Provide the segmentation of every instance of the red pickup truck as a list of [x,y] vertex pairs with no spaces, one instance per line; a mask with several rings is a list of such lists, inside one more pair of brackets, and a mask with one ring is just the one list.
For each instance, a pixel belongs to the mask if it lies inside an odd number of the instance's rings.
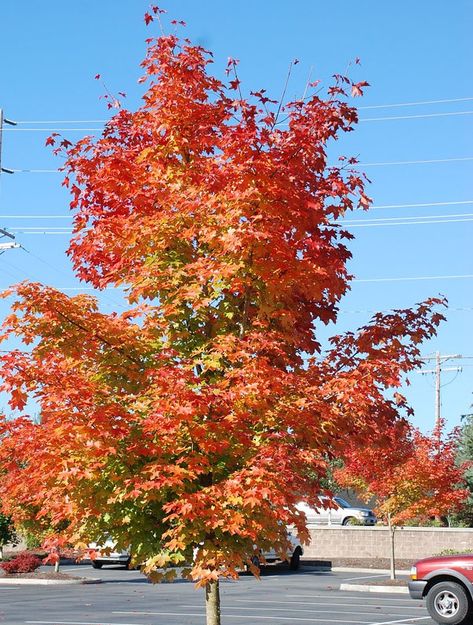
[[410,596],[414,599],[426,598],[426,606],[431,617],[436,623],[454,625],[473,625],[473,554],[433,557],[420,560],[411,568],[410,579],[408,584]]

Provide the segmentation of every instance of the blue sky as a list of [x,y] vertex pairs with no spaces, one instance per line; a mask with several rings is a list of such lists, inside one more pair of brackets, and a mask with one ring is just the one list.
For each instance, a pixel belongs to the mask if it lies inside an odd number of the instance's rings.
[[[473,335],[471,328],[473,308],[472,279],[473,271],[471,240],[473,230],[472,141],[473,82],[471,77],[473,5],[470,0],[376,2],[372,0],[324,2],[318,0],[239,2],[168,0],[162,4],[173,18],[187,21],[186,35],[215,53],[214,73],[222,77],[228,56],[240,59],[239,74],[246,92],[264,87],[274,97],[280,96],[290,60],[297,58],[287,97],[301,96],[309,75],[327,85],[333,72],[345,73],[349,63],[359,56],[363,65],[349,70],[355,79],[371,83],[365,97],[355,101],[360,107],[451,100],[419,105],[361,109],[359,128],[337,144],[332,153],[357,154],[372,182],[369,191],[375,206],[411,205],[397,208],[375,208],[369,213],[349,216],[354,225],[353,260],[350,267],[358,280],[342,304],[338,330],[355,329],[367,321],[371,311],[405,307],[432,295],[445,294],[451,303],[446,320],[437,337],[425,346],[424,353],[461,354],[466,357],[446,364],[463,367],[463,371],[442,374],[442,411],[450,427],[459,424],[461,415],[472,411]],[[24,0],[20,3],[4,3],[1,9],[1,37],[0,107],[7,118],[19,121],[15,129],[4,128],[2,166],[14,169],[51,170],[59,166],[43,143],[52,128],[72,128],[62,134],[73,140],[98,129],[109,115],[102,99],[103,87],[93,76],[100,72],[110,90],[127,92],[127,107],[137,107],[142,89],[137,83],[146,37],[159,34],[157,24],[147,29],[142,18],[149,4],[140,0],[81,0],[76,2]],[[69,238],[56,229],[68,227],[68,195],[60,185],[61,176],[50,172],[20,172],[0,178],[0,226],[10,229],[26,250],[11,250],[0,256],[0,289],[22,279],[34,279],[66,289],[81,289],[64,254]],[[426,431],[434,424],[434,391],[432,375],[413,374],[406,393],[415,409],[414,423]],[[103,310],[110,311],[121,305],[119,292],[109,291],[99,296]],[[7,302],[0,303],[0,318],[8,312]],[[443,161],[426,163],[383,164],[406,161]]]

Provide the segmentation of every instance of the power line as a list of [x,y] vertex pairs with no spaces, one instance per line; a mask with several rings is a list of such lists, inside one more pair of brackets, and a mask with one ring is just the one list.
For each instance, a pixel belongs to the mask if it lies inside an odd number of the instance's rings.
[[[473,101],[473,97],[462,97],[458,98],[450,98],[429,100],[413,101],[395,103],[368,105],[355,107],[359,110],[369,110],[387,108],[392,108],[416,106],[438,104],[461,102]],[[86,123],[108,123],[111,119],[77,119],[67,120],[61,119],[63,120],[17,120],[17,123],[22,124],[66,124],[75,123],[79,124]]]
[[352,166],[356,168],[360,167],[377,166],[394,166],[399,165],[422,164],[440,163],[449,162],[472,161],[473,157],[467,156],[469,157],[459,157],[440,159],[407,160],[403,161],[378,162],[358,163]]
[[[339,309],[337,313],[350,314],[366,314],[385,313],[389,313],[394,312],[398,309],[392,308],[390,309],[379,310],[371,309]],[[446,315],[450,312],[473,312],[473,307],[449,307],[445,312]]]
[[88,120],[17,120],[17,124],[62,124],[75,123],[79,124],[84,123],[107,123],[111,120],[101,119],[92,119]]
[[359,279],[353,279],[352,282],[365,283],[392,282],[411,281],[422,281],[444,279],[442,280],[463,279],[469,279],[473,278],[473,274],[468,274],[464,275],[448,275],[426,276],[402,277],[379,278]]
[[[455,218],[473,217],[473,213],[460,213],[456,214],[449,213],[441,215],[415,216],[411,217],[408,216],[383,218],[373,218],[350,220],[343,221],[343,225],[354,225],[358,224],[367,225],[386,222],[393,222],[400,223],[418,220],[422,220],[418,222],[422,224],[424,219],[429,224],[428,220],[433,220]],[[70,220],[74,216],[70,215],[2,215],[1,218],[8,219],[65,219]],[[20,227],[10,227],[9,229],[14,231],[23,230],[29,230],[34,231],[43,230],[43,228],[34,226],[24,226]],[[70,231],[70,227],[66,226],[55,226],[48,229],[55,231],[64,230]]]
[[391,226],[414,225],[426,225],[444,223],[458,223],[469,222],[473,221],[473,216],[472,218],[458,219],[442,219],[427,221],[400,221],[396,223],[391,223],[387,222],[381,223],[371,223],[363,224],[361,223],[357,224],[353,223],[347,224],[350,228],[357,227],[372,227]]
[[[360,118],[358,122],[376,122],[393,120],[416,119],[454,116],[469,115],[473,114],[473,110],[467,111],[454,111],[435,113],[407,115],[401,116],[391,116],[368,118]],[[81,127],[77,128],[71,127],[37,127],[35,128],[5,128],[4,130],[19,132],[43,132],[66,131],[70,132],[97,131],[103,131],[102,127]],[[111,120],[90,120],[91,123],[107,123]],[[43,123],[69,123],[67,120],[57,120]],[[87,123],[89,120],[84,120],[84,122],[72,119],[70,123]],[[16,122],[19,123],[31,123],[29,122]],[[44,122],[38,121],[35,123],[42,123]]]
[[409,102],[375,105],[371,105],[356,107],[360,110],[388,108],[403,107],[434,104],[443,103],[448,103],[465,101],[469,101],[473,100],[473,97],[465,97],[459,98],[444,99],[421,101]]
[[348,220],[341,222],[345,226],[356,227],[385,226],[408,225],[415,224],[422,225],[442,223],[468,222],[473,220],[473,213],[462,213],[458,214],[431,215],[425,216],[379,218]]
[[433,202],[427,203],[398,204],[384,205],[372,205],[369,210],[378,209],[383,209],[406,208],[428,207],[435,206],[447,206],[452,205],[473,204],[473,200],[464,200],[460,201]]
[[425,114],[412,115],[398,116],[392,116],[369,118],[361,118],[357,121],[362,122],[375,122],[393,120],[416,119],[426,118],[445,117],[450,116],[469,115],[473,114],[473,111],[458,111],[456,112],[435,113]]
[[78,128],[64,127],[45,127],[41,128],[4,128],[4,130],[13,130],[17,132],[31,132],[35,131],[39,132],[66,131],[75,131],[79,132],[88,131],[101,131],[104,129],[100,127],[96,128],[86,128],[82,127]]
[[[463,223],[473,221],[473,213],[462,213],[460,214],[453,214],[406,217],[380,218],[350,220],[339,222],[340,226],[352,228],[362,227],[364,228],[390,226],[417,225],[424,225],[450,223]],[[72,234],[72,228],[65,226],[49,226],[45,227],[35,226],[13,226],[8,229],[9,231],[28,235],[65,235]],[[37,216],[36,218],[55,219],[58,217],[46,216]],[[16,216],[18,218],[28,219],[32,216]],[[62,216],[61,219],[68,219],[68,216]],[[15,219],[15,215],[10,217]]]
[[[473,204],[473,200],[460,200],[458,201],[432,202],[396,204],[382,205],[372,205],[369,210],[381,209],[409,208],[443,206],[449,206]],[[29,219],[27,218],[36,219],[72,219],[73,215],[72,214],[64,215],[47,215],[25,214],[13,215],[1,215],[0,218],[5,219]]]
[[12,173],[63,173],[63,171],[59,169],[18,169],[14,168],[9,170]]
[[[469,157],[458,157],[439,159],[432,159],[412,160],[398,161],[376,162],[366,162],[353,164],[351,167],[356,168],[364,167],[385,166],[411,165],[414,164],[430,164],[452,162],[460,162],[473,161],[473,156]],[[14,168],[9,170],[12,173],[63,173],[62,170],[56,169],[33,169]]]

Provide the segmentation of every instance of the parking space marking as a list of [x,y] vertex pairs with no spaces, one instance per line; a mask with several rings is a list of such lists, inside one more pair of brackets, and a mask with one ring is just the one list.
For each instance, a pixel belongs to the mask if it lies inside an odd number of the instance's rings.
[[[350,607],[359,606],[359,604],[345,603],[335,603],[329,600],[325,602],[291,602],[290,605],[302,605],[325,606]],[[278,601],[270,599],[266,600],[254,599],[236,599],[230,599],[235,602],[254,603],[260,603],[281,604],[288,605],[288,601]],[[424,610],[424,607],[407,605],[406,606],[398,605],[390,605],[383,602],[382,605],[386,607],[392,607],[399,610]],[[373,607],[378,606],[380,601],[373,597],[369,597],[373,602]],[[364,607],[368,607],[371,605],[365,601],[363,605]]]
[[[86,571],[85,567],[86,565],[81,566],[77,565],[79,566],[73,566],[61,567],[60,571],[61,570],[63,572],[68,572],[73,570],[77,570]],[[88,572],[93,572],[89,570],[91,569],[86,568]]]
[[375,578],[388,578],[389,576],[381,574],[379,574],[377,575],[362,576],[347,578],[343,578],[342,581],[346,581],[357,580]]
[[[377,625],[370,622],[350,619],[345,619],[341,620],[337,619],[320,619],[315,617],[311,618],[295,617],[269,616],[253,615],[239,615],[229,614],[223,611],[222,612],[222,616],[226,619],[232,618],[239,619],[246,619],[273,620],[276,618],[279,620],[295,622],[311,622],[334,623],[341,623],[344,625],[351,623],[362,625]],[[126,615],[137,614],[137,616],[205,616],[204,612],[200,614],[184,613],[176,613],[148,611],[138,612],[113,612],[113,614],[121,614]],[[105,625],[112,625],[110,624],[102,624]],[[89,625],[87,624],[80,624],[83,625]]]
[[150,625],[143,623],[118,623],[106,622],[102,621],[98,622],[86,621],[88,622],[80,621],[65,621],[63,620],[59,621],[29,620],[24,622],[25,624],[44,625]]
[[[286,603],[289,607],[284,608],[282,607],[275,608],[267,607],[257,607],[252,605],[251,607],[237,606],[226,606],[230,610],[236,608],[239,610],[254,610],[278,612],[289,612],[314,613],[314,609],[302,609],[292,607],[295,605],[299,605],[301,604]],[[379,612],[363,612],[357,611],[356,616],[379,616]],[[317,610],[316,614],[333,614],[335,610],[331,609],[332,610]],[[195,608],[195,605],[180,604],[180,608]],[[391,614],[392,617],[403,617],[402,621],[407,617],[401,614]],[[338,609],[336,614],[344,614],[346,613]],[[113,614],[118,614],[122,612],[113,612]],[[348,614],[353,614],[353,612],[349,612]],[[278,602],[270,602],[273,603],[280,603]]]
[[388,625],[401,624],[406,623],[404,624],[410,623],[414,621],[426,620],[431,618],[428,616],[424,616],[426,617],[407,618],[400,620],[393,620],[374,623],[370,624],[373,625]]
[[[337,600],[346,599],[351,601],[356,600],[360,600],[364,604],[368,601],[374,601],[372,602],[383,601],[384,603],[384,600],[394,602],[405,602],[406,604],[413,603],[413,600],[408,597],[404,598],[390,597],[381,597],[365,596],[370,594],[368,593],[357,593],[364,596],[337,596]],[[328,595],[297,595],[289,594],[285,597],[292,598],[324,598]]]

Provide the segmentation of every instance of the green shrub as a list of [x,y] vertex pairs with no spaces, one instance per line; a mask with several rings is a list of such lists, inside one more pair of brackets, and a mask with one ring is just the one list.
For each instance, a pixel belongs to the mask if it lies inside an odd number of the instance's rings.
[[468,553],[473,553],[473,550],[469,549],[463,550],[449,549],[445,549],[440,552],[436,554],[433,555],[438,556],[443,556],[458,555]]

